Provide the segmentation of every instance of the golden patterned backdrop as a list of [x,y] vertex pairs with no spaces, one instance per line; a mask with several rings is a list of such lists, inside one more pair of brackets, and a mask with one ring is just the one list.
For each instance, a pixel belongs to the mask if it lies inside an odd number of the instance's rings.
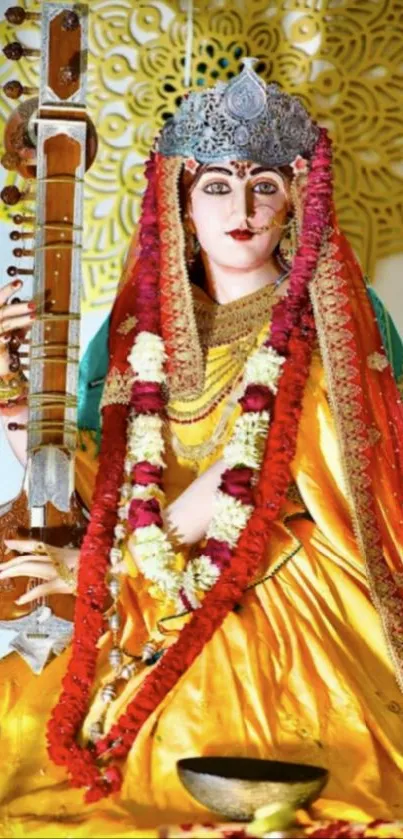
[[[253,55],[260,59],[260,70],[266,78],[279,82],[287,92],[299,94],[318,121],[329,128],[335,147],[336,200],[340,221],[350,238],[366,271],[371,275],[376,260],[402,250],[402,160],[401,81],[403,30],[403,2],[399,0],[366,0],[346,3],[342,0],[208,0],[195,2],[192,59],[192,86],[199,89],[236,73],[242,56]],[[87,176],[84,310],[98,308],[111,303],[128,242],[137,220],[143,186],[142,164],[157,130],[183,96],[186,31],[186,1],[90,0],[90,112],[99,132],[100,146],[97,160]],[[36,65],[26,59],[21,71],[26,81],[34,82]],[[3,22],[0,40],[13,40],[12,29]],[[15,74],[15,64],[2,67],[3,81]],[[10,107],[4,100],[0,118],[5,119]],[[29,0],[24,0],[26,8],[38,8]]]

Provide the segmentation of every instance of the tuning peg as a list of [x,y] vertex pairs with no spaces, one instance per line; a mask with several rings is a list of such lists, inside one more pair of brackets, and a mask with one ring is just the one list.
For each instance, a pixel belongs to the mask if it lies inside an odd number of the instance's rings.
[[23,95],[31,96],[38,94],[38,88],[27,86],[22,85],[18,80],[11,80],[3,86],[3,91],[8,98],[14,100],[19,99]]
[[21,193],[19,189],[15,186],[7,186],[1,191],[0,195],[3,202],[8,206],[12,206],[18,203],[23,197],[23,193]]
[[30,48],[23,46],[20,42],[16,41],[8,44],[3,48],[3,52],[7,59],[14,61],[19,61],[22,57],[35,56],[40,56],[40,50]]
[[[9,358],[9,368],[10,372],[14,373],[18,372],[21,366],[20,356],[16,353],[10,353]],[[10,341],[9,344],[10,346]]]
[[38,13],[25,11],[22,7],[18,6],[14,6],[8,8],[5,13],[5,16],[8,22],[16,26],[20,25],[26,21],[31,20],[40,20],[40,14]]
[[62,29],[65,31],[74,31],[79,28],[80,24],[80,19],[78,15],[75,11],[71,10],[67,10],[63,15],[62,22]]
[[14,422],[10,422],[7,426],[9,430],[13,432],[16,431],[21,430],[25,430],[27,427],[27,425]]
[[10,171],[16,171],[21,162],[21,158],[17,152],[6,152],[1,159],[1,163],[4,168]]
[[34,269],[25,269],[17,268],[17,266],[9,266],[7,269],[7,275],[13,278],[15,277],[19,274],[24,275],[33,275],[34,273]]
[[16,230],[15,230],[10,233],[10,239],[15,242],[15,241],[19,241],[23,239],[32,239],[34,234],[33,231],[28,231],[24,232]]
[[21,338],[19,337],[18,332],[13,332],[8,342],[8,346],[10,351],[14,353],[18,352],[19,349],[21,345]]
[[34,196],[29,190],[22,192],[14,185],[11,185],[4,187],[0,193],[0,198],[5,204],[9,206],[13,206],[18,203],[22,200],[33,200]]
[[[35,224],[36,218],[35,220],[35,216],[26,216],[19,214],[15,214],[12,218],[13,222],[18,225],[27,224]],[[21,237],[24,237],[30,235],[30,234],[21,233]]]
[[27,249],[19,247],[13,249],[13,254],[16,258],[31,257],[34,255],[34,251],[31,249]]

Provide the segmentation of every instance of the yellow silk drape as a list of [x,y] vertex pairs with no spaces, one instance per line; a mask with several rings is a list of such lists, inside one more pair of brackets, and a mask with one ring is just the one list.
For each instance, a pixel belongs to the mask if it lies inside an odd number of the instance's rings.
[[[244,595],[239,611],[231,613],[187,673],[143,727],[125,765],[123,789],[117,798],[85,806],[82,791],[70,789],[64,771],[53,766],[45,754],[45,726],[51,708],[56,701],[69,652],[52,662],[39,678],[31,675],[26,665],[14,656],[0,663],[1,750],[9,756],[0,778],[0,834],[5,836],[72,837],[108,836],[121,837],[156,835],[152,828],[161,823],[205,820],[212,816],[188,796],[177,778],[175,764],[179,758],[194,755],[243,755],[319,764],[330,769],[330,781],[314,811],[317,816],[362,820],[403,817],[403,705],[383,638],[379,618],[370,600],[365,572],[352,532],[335,430],[329,407],[320,355],[315,351],[305,397],[293,473],[300,497],[287,502],[275,527],[265,567],[260,570],[258,583]],[[163,622],[165,604],[152,597],[141,574],[127,577],[122,596],[127,617],[125,633],[132,644],[141,644],[159,623],[171,643],[185,617]],[[225,406],[223,398],[207,416],[187,425],[171,421],[171,430],[182,446],[207,444]],[[186,460],[169,453],[168,492],[172,498],[195,476]],[[83,496],[88,496],[96,463],[87,451],[78,453],[78,485]],[[133,678],[108,710],[107,727],[117,718],[145,676],[141,674]],[[206,381],[219,356],[222,363],[234,347],[211,348],[208,353]],[[110,642],[105,637],[100,657],[98,689],[109,672],[106,655]],[[84,730],[97,718],[101,700],[95,695]],[[221,456],[222,442],[201,463],[202,470]],[[195,402],[181,407],[197,410],[203,406]]]

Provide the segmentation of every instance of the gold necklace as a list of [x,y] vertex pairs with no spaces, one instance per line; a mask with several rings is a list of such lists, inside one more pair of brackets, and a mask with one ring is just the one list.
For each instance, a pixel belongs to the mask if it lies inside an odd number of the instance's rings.
[[178,403],[170,403],[168,407],[168,419],[179,424],[187,424],[198,421],[209,415],[236,386],[242,376],[244,366],[248,357],[254,349],[261,329],[255,329],[252,335],[242,339],[226,348],[224,352],[218,356],[214,353],[214,358],[210,360],[204,386],[201,404],[201,397],[191,400],[184,400]]
[[[287,275],[285,273],[273,287],[267,286],[252,294],[223,306],[213,302],[199,288],[195,292],[195,312],[202,345],[207,351],[214,348],[214,357],[211,361],[203,392],[203,404],[200,406],[200,399],[183,401],[179,404],[171,403],[168,410],[168,417],[171,422],[180,425],[192,424],[208,416],[226,399],[221,416],[207,442],[193,445],[183,443],[176,432],[172,430],[172,443],[175,454],[187,461],[196,465],[203,459],[210,456],[222,443],[230,419],[241,395],[243,372],[247,358],[257,346],[258,339],[263,327],[270,319],[271,311],[276,300],[275,294]],[[219,346],[223,346],[223,353],[219,353]],[[220,384],[224,378],[224,384]]]
[[219,304],[214,301],[199,287],[193,286],[194,309],[200,341],[203,349],[236,343],[243,338],[249,337],[254,330],[259,329],[269,320],[273,306],[275,302],[276,293],[288,275],[288,273],[283,273],[275,283],[264,286],[260,289],[226,304]]

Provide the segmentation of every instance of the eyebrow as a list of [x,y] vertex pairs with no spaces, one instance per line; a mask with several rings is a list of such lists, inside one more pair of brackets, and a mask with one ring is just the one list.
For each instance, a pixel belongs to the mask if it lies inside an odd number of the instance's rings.
[[234,173],[230,170],[226,168],[222,167],[215,166],[215,167],[208,168],[204,170],[201,174],[201,176],[205,174],[216,173],[228,175],[233,175]]
[[[235,174],[233,171],[224,167],[217,166],[213,166],[204,170],[201,174],[201,176],[205,174],[216,173],[223,174],[231,176]],[[266,172],[274,172],[278,174],[275,169],[269,169],[268,167],[259,166],[252,168],[249,174],[254,175],[260,174]]]
[[280,174],[276,169],[272,168],[271,169],[267,167],[262,166],[258,166],[258,167],[253,168],[250,173],[252,175],[260,174],[263,173],[268,172],[266,173],[273,172],[277,174]]

